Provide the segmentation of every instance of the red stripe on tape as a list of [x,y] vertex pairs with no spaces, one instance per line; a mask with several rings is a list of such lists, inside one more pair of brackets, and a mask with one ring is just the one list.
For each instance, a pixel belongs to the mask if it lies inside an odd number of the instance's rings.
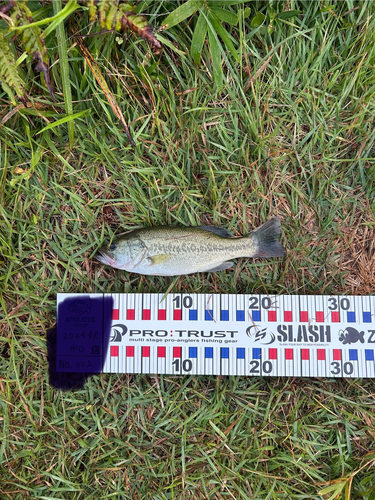
[[182,353],[182,348],[180,347],[174,347],[173,350],[173,357],[181,357]]
[[135,318],[135,309],[128,309],[127,312],[127,320],[134,320]]
[[166,320],[166,310],[164,309],[159,309],[158,314],[158,320]]
[[341,359],[341,349],[333,349],[333,359],[336,361],[340,361]]
[[301,349],[301,359],[304,360],[309,360],[309,349]]
[[332,317],[332,322],[340,322],[340,319],[339,312],[337,311],[331,313]]
[[316,322],[324,322],[324,312],[322,311],[316,311]]
[[119,320],[119,309],[113,309],[112,312],[112,320]]
[[142,357],[150,357],[150,347],[148,346],[143,346],[142,349]]
[[300,311],[300,321],[303,322],[308,322],[308,311]]
[[126,356],[129,357],[134,357],[134,346],[126,346]]
[[143,312],[143,320],[150,320],[151,313],[150,309],[144,309]]
[[118,357],[119,353],[119,347],[117,346],[111,346],[111,350],[110,351],[111,357]]
[[293,349],[285,349],[285,359],[288,360],[293,360]]
[[317,352],[317,359],[320,360],[325,360],[326,358],[325,349],[318,349]]
[[284,321],[287,322],[291,322],[292,320],[292,311],[284,311]]
[[276,311],[268,311],[268,321],[273,322],[277,321],[276,320]]
[[158,346],[157,351],[157,355],[158,357],[162,357],[165,358],[166,356],[166,347],[162,346]]
[[277,359],[277,349],[275,348],[269,348],[269,359]]

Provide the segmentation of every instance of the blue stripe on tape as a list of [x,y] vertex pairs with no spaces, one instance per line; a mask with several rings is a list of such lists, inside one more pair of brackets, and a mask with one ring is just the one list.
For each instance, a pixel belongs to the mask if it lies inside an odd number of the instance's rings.
[[208,321],[213,321],[213,310],[206,310],[205,313],[205,320]]
[[213,348],[211,347],[206,347],[205,350],[205,358],[213,358]]
[[352,361],[356,360],[357,362],[358,358],[358,353],[356,349],[349,349],[349,359]]
[[221,313],[221,320],[224,321],[229,321],[229,310],[222,310]]
[[363,322],[367,323],[371,323],[371,312],[363,312]]
[[260,311],[258,310],[254,310],[256,311],[252,311],[252,317],[253,321],[260,321],[261,317],[260,315]]
[[365,357],[366,361],[374,361],[374,351],[369,349],[366,349],[365,352]]
[[236,320],[239,321],[245,321],[245,311],[243,310],[237,310],[236,316]]
[[350,322],[356,322],[355,312],[353,311],[348,311],[347,314],[347,321]]
[[189,320],[196,321],[197,319],[197,310],[195,309],[190,309],[189,312]]
[[197,347],[189,347],[189,358],[197,358]]
[[221,358],[224,359],[229,359],[229,348],[221,348]]
[[245,359],[245,348],[237,348],[237,359]]
[[253,359],[261,359],[261,349],[259,348],[253,348]]

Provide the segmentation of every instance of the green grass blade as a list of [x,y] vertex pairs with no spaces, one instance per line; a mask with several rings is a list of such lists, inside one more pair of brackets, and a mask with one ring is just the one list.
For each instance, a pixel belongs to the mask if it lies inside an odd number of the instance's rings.
[[201,59],[201,54],[207,32],[207,28],[208,28],[206,19],[204,14],[201,12],[198,19],[194,32],[191,45],[191,54],[194,60],[199,67]]
[[[80,7],[75,0],[69,0],[68,4],[62,10],[61,1],[60,4],[60,9],[56,15],[51,19],[51,23],[42,34],[43,38],[45,38],[51,33],[59,26],[68,18]],[[59,4],[59,2],[52,1],[55,13],[56,11],[55,3]]]
[[91,111],[92,110],[88,109],[81,112],[67,116],[66,116],[55,122],[48,125],[42,129],[37,133],[37,135],[43,132],[54,128],[62,124],[71,122],[72,120],[79,119],[85,116],[91,112]]
[[220,91],[222,87],[223,83],[223,74],[221,58],[221,53],[220,44],[217,38],[211,23],[209,25],[208,33],[210,50],[213,63],[213,79],[216,85],[218,91]]
[[277,18],[283,20],[289,19],[296,16],[302,12],[298,10],[291,10],[289,11],[285,11],[277,14]]
[[10,29],[9,32],[16,31],[17,33],[26,29],[52,23],[53,29],[46,28],[48,29],[44,31],[42,36],[45,37],[52,31],[56,28],[57,24],[61,23],[68,17],[76,10],[80,7],[76,0],[70,0],[66,6],[56,15],[52,17],[42,19],[38,21],[20,26],[15,27]]
[[166,18],[163,23],[166,30],[180,23],[187,18],[194,14],[203,4],[203,0],[189,0],[176,9],[170,14]]
[[258,27],[262,25],[266,18],[266,17],[263,13],[259,12],[254,16],[254,17],[251,22],[251,26],[254,27]]
[[[56,35],[59,54],[60,62],[61,78],[63,90],[66,114],[67,116],[73,115],[73,110],[71,86],[69,71],[69,65],[67,51],[67,46],[66,35],[63,22],[60,22],[56,28]],[[68,122],[68,132],[70,149],[72,148],[74,143],[74,123],[72,120]],[[56,18],[61,11],[62,5],[61,0],[55,0],[53,3],[53,9]]]
[[159,33],[158,32],[155,36],[161,43],[169,48],[183,58],[186,58],[186,53],[174,46],[173,43]]
[[223,9],[218,7],[214,5],[211,9],[212,12],[222,21],[232,25],[232,26],[236,26],[238,22],[238,15],[226,9]]
[[221,6],[226,6],[239,5],[248,2],[248,0],[219,0],[221,1],[213,0],[208,0],[207,3],[210,8],[213,7],[218,6],[223,7]]
[[210,20],[212,24],[212,25],[223,41],[226,47],[231,53],[237,62],[241,62],[238,54],[230,38],[228,33],[214,14],[210,14]]

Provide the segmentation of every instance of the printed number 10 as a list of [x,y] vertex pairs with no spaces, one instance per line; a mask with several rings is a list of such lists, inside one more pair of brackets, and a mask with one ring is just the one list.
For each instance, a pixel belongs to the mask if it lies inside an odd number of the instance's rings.
[[[193,366],[192,362],[190,359],[186,359],[182,361],[182,369],[183,371],[188,372],[192,370],[192,366]],[[177,359],[171,363],[175,367],[175,371],[179,372],[180,370],[180,359]]]
[[[192,297],[188,296],[187,296],[182,299],[182,303],[183,307],[187,308],[191,308],[192,307],[193,301]],[[177,307],[179,310],[180,306],[181,300],[179,296],[178,296],[174,298],[173,301],[176,305],[176,309]]]

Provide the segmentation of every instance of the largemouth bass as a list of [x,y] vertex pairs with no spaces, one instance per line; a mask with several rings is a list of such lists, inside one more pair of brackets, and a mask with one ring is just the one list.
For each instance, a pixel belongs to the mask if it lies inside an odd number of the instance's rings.
[[161,226],[138,229],[132,231],[112,243],[108,249],[101,249],[97,260],[115,268],[146,275],[171,276],[189,274],[199,272],[215,272],[230,268],[235,264],[227,260],[242,257],[259,258],[278,257],[285,255],[285,250],[279,242],[280,230],[280,221],[276,216],[245,237],[234,237],[227,229],[210,226],[187,227]]

